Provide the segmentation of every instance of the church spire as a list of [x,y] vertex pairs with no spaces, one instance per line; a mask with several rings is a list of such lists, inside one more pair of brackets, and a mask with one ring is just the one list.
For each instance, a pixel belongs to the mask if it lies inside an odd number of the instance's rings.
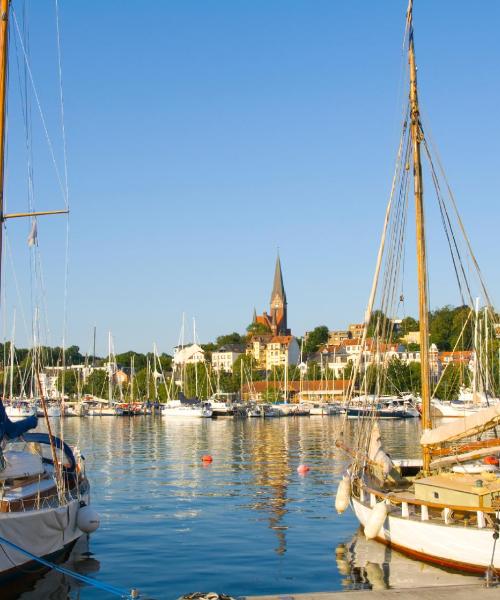
[[274,278],[273,287],[271,295],[271,302],[272,304],[277,294],[282,301],[283,305],[287,304],[286,303],[286,294],[284,288],[282,272],[281,267],[280,257],[278,252],[276,262]]

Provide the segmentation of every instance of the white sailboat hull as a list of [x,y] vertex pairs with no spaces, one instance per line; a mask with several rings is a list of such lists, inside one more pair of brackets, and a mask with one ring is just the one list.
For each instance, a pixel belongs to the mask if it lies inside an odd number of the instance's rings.
[[[29,510],[22,512],[0,513],[0,536],[29,551],[39,557],[54,555],[75,542],[84,533],[77,527],[77,515],[79,508],[79,500],[74,499],[65,506],[36,510]],[[32,561],[29,557],[4,544],[0,553],[0,580],[14,574],[21,567]]]
[[162,416],[168,418],[212,418],[212,410],[208,408],[188,407],[176,406],[178,407],[167,407],[163,408],[162,412]]
[[[376,539],[414,557],[448,567],[471,572],[484,572],[490,563],[493,546],[492,530],[487,528],[481,529],[456,525],[417,520],[389,514],[386,519]],[[352,496],[352,508],[360,523],[365,526],[372,509]],[[496,552],[493,563],[495,569],[500,569],[500,552]]]
[[23,419],[35,415],[35,408],[28,406],[29,407],[6,406],[5,408],[7,416],[11,419],[15,420],[18,419]]

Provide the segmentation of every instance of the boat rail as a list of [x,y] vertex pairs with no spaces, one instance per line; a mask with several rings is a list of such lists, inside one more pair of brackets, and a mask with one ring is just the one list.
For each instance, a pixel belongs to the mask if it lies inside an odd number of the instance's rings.
[[[460,524],[466,526],[476,527],[480,529],[488,527],[493,528],[498,527],[500,516],[500,507],[485,507],[477,508],[468,506],[450,505],[421,500],[411,497],[403,491],[384,492],[363,484],[357,479],[353,483],[353,489],[361,503],[369,502],[370,507],[374,507],[378,502],[383,501],[387,504],[401,508],[401,518],[425,521],[441,521],[446,525],[455,525]],[[417,506],[420,510],[416,511]]]
[[28,498],[16,498],[12,500],[0,497],[0,513],[13,513],[35,511],[62,506],[79,498],[82,495],[76,487],[71,490],[67,490],[62,496],[56,493],[49,495],[37,494],[36,496]]

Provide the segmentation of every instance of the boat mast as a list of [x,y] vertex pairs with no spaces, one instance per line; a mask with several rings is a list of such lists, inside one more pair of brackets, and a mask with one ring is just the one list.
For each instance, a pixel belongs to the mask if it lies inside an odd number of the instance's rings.
[[[415,55],[413,31],[412,10],[413,0],[409,0],[407,16],[407,22],[409,34],[409,48],[410,88],[411,136],[413,160],[414,190],[416,218],[417,263],[418,273],[419,303],[420,337],[421,381],[422,413],[422,427],[424,431],[431,428],[430,409],[430,376],[429,353],[429,328],[428,291],[424,216],[422,171],[420,145],[423,136],[420,124],[417,85],[417,71]],[[423,450],[423,472],[429,471],[430,461],[430,452],[424,445]]]
[[4,191],[5,143],[6,90],[7,80],[8,52],[8,28],[9,6],[9,0],[1,0],[0,17],[1,15],[0,28],[0,290],[1,288],[1,271],[3,238],[4,204]]

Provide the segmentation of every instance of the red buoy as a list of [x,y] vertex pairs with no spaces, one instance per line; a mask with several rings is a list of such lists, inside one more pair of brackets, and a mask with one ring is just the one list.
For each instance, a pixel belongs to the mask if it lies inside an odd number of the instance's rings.
[[484,459],[484,463],[489,465],[493,465],[498,466],[499,464],[499,460],[497,457],[493,456],[486,456]]
[[297,472],[302,475],[307,473],[310,471],[310,467],[302,464],[297,467]]
[[213,460],[212,456],[210,455],[203,455],[201,459],[203,463],[204,462],[207,463],[211,463]]

